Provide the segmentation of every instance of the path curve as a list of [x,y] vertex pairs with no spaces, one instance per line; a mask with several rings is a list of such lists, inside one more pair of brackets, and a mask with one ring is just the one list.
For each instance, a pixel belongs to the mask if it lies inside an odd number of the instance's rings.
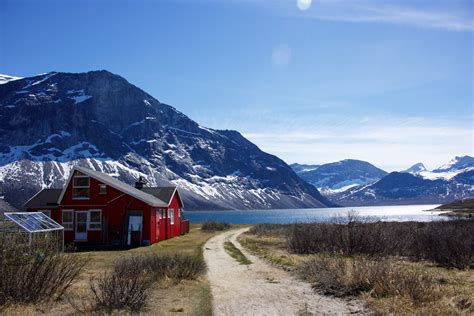
[[[262,260],[252,255],[243,248],[237,240],[237,236],[245,232],[248,228],[234,230],[230,230],[209,239],[204,246],[204,257],[208,267],[208,277],[210,282],[213,299],[213,310],[215,315],[286,315],[297,315],[304,310],[313,314],[350,314],[359,313],[364,310],[356,303],[315,294],[309,284],[296,279],[287,272],[266,263]],[[241,265],[225,252],[223,245],[226,240],[230,240],[238,248],[253,262],[249,265]]]

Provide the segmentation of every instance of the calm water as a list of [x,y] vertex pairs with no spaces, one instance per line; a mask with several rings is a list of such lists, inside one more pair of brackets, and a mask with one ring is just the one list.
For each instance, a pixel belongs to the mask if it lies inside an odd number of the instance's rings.
[[200,223],[207,220],[212,220],[236,224],[276,223],[315,222],[322,222],[330,220],[337,216],[342,216],[349,211],[354,210],[361,216],[377,217],[385,221],[418,221],[422,222],[440,220],[444,220],[447,218],[437,215],[441,212],[426,212],[440,205],[405,205],[403,206],[381,206],[359,207],[331,208],[299,209],[258,210],[207,211],[189,211],[184,213],[185,217],[190,219],[191,223]]

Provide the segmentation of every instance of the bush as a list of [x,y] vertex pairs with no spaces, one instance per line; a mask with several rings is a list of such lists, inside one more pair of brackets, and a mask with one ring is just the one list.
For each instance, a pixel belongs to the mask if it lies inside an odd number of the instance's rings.
[[202,223],[202,225],[201,230],[208,231],[221,231],[229,229],[231,226],[230,224],[226,223],[219,222],[215,221],[206,221]]
[[0,306],[10,303],[35,303],[60,299],[69,287],[76,281],[82,270],[87,262],[84,258],[70,254],[56,254],[46,248],[33,254],[29,248],[19,240],[17,236],[1,235],[0,241]]
[[249,230],[248,233],[251,234],[259,236],[284,236],[288,235],[288,231],[291,226],[292,228],[292,225],[279,224],[255,224],[257,225],[253,225]]
[[[286,227],[282,225],[286,232],[282,233],[287,239],[288,247],[292,252],[300,254],[332,253],[349,256],[356,255],[366,255],[371,257],[394,256],[403,256],[417,260],[429,260],[441,266],[457,268],[465,268],[474,267],[474,220],[459,220],[423,223],[411,222],[382,222],[361,218],[350,214],[343,220],[337,219],[330,223],[296,224]],[[274,227],[267,230],[278,231]],[[265,231],[264,227],[257,230]]]
[[323,257],[320,256],[312,258],[301,265],[298,270],[301,275],[312,283],[314,288],[327,294],[338,296],[354,296],[364,292],[368,293],[372,297],[402,296],[406,297],[416,304],[436,300],[439,296],[439,290],[435,278],[431,275],[421,270],[397,265],[387,260],[373,260],[363,257],[345,258],[340,256]]
[[95,301],[95,309],[99,310],[103,309],[109,312],[115,309],[122,309],[127,308],[133,311],[139,311],[145,307],[146,303],[152,283],[152,279],[149,274],[144,271],[137,270],[134,266],[121,262],[116,264],[111,272],[107,272],[102,276],[96,279],[91,278],[90,283],[90,288]]
[[145,307],[151,286],[156,282],[166,278],[178,282],[182,280],[190,280],[195,279],[206,270],[206,266],[202,257],[179,254],[169,255],[147,254],[124,257],[119,259],[115,262],[112,270],[101,277],[90,280],[90,288],[93,294],[95,301],[95,307],[92,309],[111,311],[115,309],[128,309],[135,312],[139,311]]

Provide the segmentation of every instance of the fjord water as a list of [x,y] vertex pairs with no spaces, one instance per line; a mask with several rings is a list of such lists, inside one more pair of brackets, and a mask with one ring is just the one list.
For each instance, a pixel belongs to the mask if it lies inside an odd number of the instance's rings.
[[442,212],[434,211],[429,211],[440,205],[403,205],[401,206],[376,206],[354,207],[332,208],[294,209],[246,210],[214,211],[190,211],[184,212],[184,216],[189,219],[193,223],[200,223],[209,220],[224,222],[234,224],[278,223],[283,224],[301,222],[323,222],[332,220],[334,217],[343,216],[351,211],[355,211],[359,216],[375,218],[385,221],[417,221],[422,222],[442,220],[446,220],[445,216],[438,216]]

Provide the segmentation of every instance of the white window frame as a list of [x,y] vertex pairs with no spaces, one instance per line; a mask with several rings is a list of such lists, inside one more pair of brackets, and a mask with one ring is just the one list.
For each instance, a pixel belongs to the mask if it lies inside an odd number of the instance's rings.
[[[106,195],[107,193],[107,185],[105,184],[99,184],[99,194],[102,195]],[[103,192],[102,190],[103,187]]]
[[[88,230],[91,231],[101,231],[102,229],[102,210],[100,209],[90,209],[88,213]],[[99,212],[100,219],[99,222],[92,222],[91,219],[91,213],[94,212]],[[91,223],[93,225],[99,225],[99,227],[91,227]]]
[[[91,192],[90,191],[90,177],[86,175],[80,174],[79,175],[75,175],[73,176],[72,185],[72,199],[75,200],[86,200],[90,199]],[[82,189],[89,189],[89,196],[87,197],[75,197],[74,193],[74,189],[77,189],[75,188]],[[88,180],[88,185],[86,186],[76,186],[75,183],[75,179],[77,178],[87,178]]]
[[173,225],[174,225],[175,221],[174,222],[175,218],[174,209],[170,208],[169,207],[168,212],[170,220],[170,224]]
[[[61,224],[67,232],[68,231],[73,231],[74,229],[74,210],[70,209],[65,209],[61,211]],[[67,222],[64,221],[64,213],[67,212],[72,214],[71,216],[72,220]]]

